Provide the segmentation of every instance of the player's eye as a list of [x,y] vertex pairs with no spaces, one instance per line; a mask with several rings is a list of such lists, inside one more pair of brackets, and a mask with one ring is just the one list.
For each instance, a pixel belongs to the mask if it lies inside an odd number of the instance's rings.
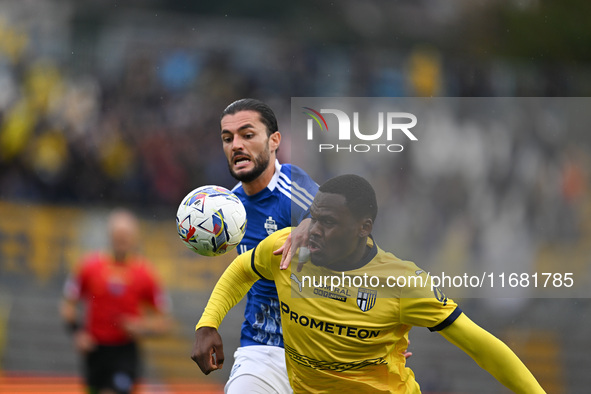
[[332,218],[326,217],[321,217],[316,219],[317,222],[324,227],[332,227],[336,225],[336,221]]

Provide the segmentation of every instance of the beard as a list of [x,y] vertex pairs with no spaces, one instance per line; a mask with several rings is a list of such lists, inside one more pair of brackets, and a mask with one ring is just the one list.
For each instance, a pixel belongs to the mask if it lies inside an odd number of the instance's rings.
[[267,147],[260,155],[253,159],[254,167],[251,171],[239,174],[236,173],[232,168],[232,163],[228,162],[229,171],[232,176],[239,181],[246,183],[252,182],[260,176],[265,170],[268,166],[270,161],[270,153]]

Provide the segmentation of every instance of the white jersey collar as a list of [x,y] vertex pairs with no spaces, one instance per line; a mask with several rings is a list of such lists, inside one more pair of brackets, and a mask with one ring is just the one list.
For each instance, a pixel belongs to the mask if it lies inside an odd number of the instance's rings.
[[280,171],[282,166],[276,158],[275,163],[275,171],[273,176],[267,187],[269,190],[273,191],[277,185],[277,184],[279,180]]

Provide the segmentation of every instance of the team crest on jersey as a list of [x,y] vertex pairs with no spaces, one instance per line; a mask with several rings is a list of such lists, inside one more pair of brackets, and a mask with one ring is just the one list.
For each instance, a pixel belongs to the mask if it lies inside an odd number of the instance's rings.
[[377,290],[359,288],[357,296],[357,304],[363,312],[369,311],[375,305],[377,297]]
[[270,216],[269,216],[264,225],[265,230],[266,230],[268,235],[269,235],[277,231],[278,227],[276,221]]

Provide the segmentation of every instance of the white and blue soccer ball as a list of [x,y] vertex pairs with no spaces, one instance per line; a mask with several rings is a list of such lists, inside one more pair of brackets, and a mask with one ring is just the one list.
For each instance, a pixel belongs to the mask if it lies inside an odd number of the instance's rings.
[[194,189],[182,200],[177,211],[176,221],[179,237],[188,248],[199,254],[206,256],[217,256],[225,254],[235,248],[243,238],[247,222],[245,209],[239,198],[229,190],[220,186],[208,185]]

